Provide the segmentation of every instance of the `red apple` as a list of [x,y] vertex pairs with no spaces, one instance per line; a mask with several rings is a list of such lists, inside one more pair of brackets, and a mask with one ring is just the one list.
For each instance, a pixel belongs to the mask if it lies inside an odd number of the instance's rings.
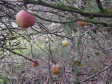
[[23,28],[27,28],[34,25],[36,21],[35,15],[34,17],[31,13],[30,13],[24,10],[19,11],[16,15],[16,23]]

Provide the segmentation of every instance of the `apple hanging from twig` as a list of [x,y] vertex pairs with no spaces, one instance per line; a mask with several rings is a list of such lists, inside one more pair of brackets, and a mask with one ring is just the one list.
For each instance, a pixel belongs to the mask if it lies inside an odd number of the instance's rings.
[[37,61],[33,61],[32,63],[32,67],[35,67],[39,66],[39,62]]
[[53,75],[59,75],[61,73],[62,69],[62,67],[58,64],[54,64],[53,66],[52,64],[51,71]]
[[62,41],[62,46],[65,47],[69,46],[70,44],[70,42],[66,39]]
[[89,23],[84,21],[77,21],[76,23],[82,27],[90,25],[89,24]]
[[27,28],[33,26],[34,25],[36,21],[36,17],[34,16],[30,13],[24,10],[19,11],[16,15],[16,22],[19,26],[23,28]]

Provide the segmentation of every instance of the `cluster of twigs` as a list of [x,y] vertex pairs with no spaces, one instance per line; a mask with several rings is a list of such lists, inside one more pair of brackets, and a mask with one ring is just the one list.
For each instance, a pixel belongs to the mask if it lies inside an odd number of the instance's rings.
[[[82,3],[81,6],[73,6],[79,4],[74,0],[68,1],[70,0],[62,0],[65,2],[59,1],[61,2],[57,1],[31,0],[24,0],[18,1],[20,0],[14,1],[0,0],[0,51],[2,55],[1,60],[1,64],[5,64],[2,62],[7,56],[7,52],[9,57],[11,54],[19,56],[25,59],[25,62],[29,61],[32,62],[34,61],[33,57],[33,43],[32,45],[33,38],[39,38],[39,36],[46,36],[47,39],[48,37],[48,43],[47,41],[48,46],[47,53],[48,58],[45,57],[43,62],[45,62],[47,67],[44,73],[44,68],[41,66],[37,68],[34,69],[29,66],[32,69],[26,69],[24,68],[21,73],[17,74],[16,84],[28,84],[36,84],[34,83],[43,84],[74,84],[86,84],[90,82],[103,82],[100,80],[104,80],[103,83],[111,83],[111,78],[112,74],[110,74],[112,65],[111,62],[112,57],[111,56],[111,35],[112,37],[111,32],[112,22],[108,22],[112,20],[112,12],[104,7],[103,4],[106,1],[96,0],[94,1],[99,10],[98,12],[91,12],[85,11],[86,9],[86,5],[88,2],[88,0],[81,0]],[[30,30],[22,30],[21,27],[18,27],[15,22],[15,16],[17,12],[22,9],[27,10],[29,10],[36,16],[37,20],[36,24],[29,29]],[[52,39],[55,40],[58,39],[66,39],[70,40],[71,43],[69,54],[67,58],[61,57],[58,58],[58,62],[55,57],[57,53],[54,54],[52,48],[52,43],[53,43]],[[19,50],[26,49],[21,47],[21,41],[16,40],[21,37],[26,40],[30,44],[31,48],[31,54],[32,56],[29,57],[15,51],[16,50],[21,49]],[[59,63],[59,62],[63,62],[63,72],[61,75],[54,77],[53,76],[50,71],[51,64],[49,63]],[[81,27],[75,23],[78,21],[82,21],[90,23],[89,24],[89,25],[85,27]],[[83,67],[79,65],[73,63],[75,59],[78,59],[78,62],[85,65]],[[96,68],[96,66],[94,67],[90,66],[92,65],[97,65],[98,63],[102,65],[97,67],[96,71],[91,70]],[[65,30],[65,25],[69,26],[68,31],[66,28]],[[92,56],[95,56],[92,58],[92,62],[91,59]],[[68,68],[72,70],[65,69]],[[93,68],[89,70],[88,68]],[[53,79],[58,79],[57,81]],[[67,31],[67,35],[66,33],[65,31]],[[43,49],[43,53],[45,53],[44,51]],[[47,62],[44,61],[47,60]],[[106,75],[101,75],[104,74]]]

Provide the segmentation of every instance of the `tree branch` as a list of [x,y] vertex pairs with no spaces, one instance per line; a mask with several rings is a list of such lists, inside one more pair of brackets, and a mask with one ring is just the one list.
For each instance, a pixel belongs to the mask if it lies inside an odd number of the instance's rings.
[[82,10],[81,9],[70,6],[68,6],[61,4],[53,4],[42,1],[27,1],[27,4],[42,5],[43,6],[52,8],[57,9],[63,11],[71,12],[72,13],[76,13],[86,17],[91,17],[89,16],[96,17],[108,18],[112,18],[112,14],[105,13],[101,13],[95,12],[97,13],[89,12],[85,12]]
[[97,5],[99,9],[100,9],[103,13],[104,9],[100,0],[96,0]]
[[34,14],[36,17],[40,19],[45,21],[57,23],[64,24],[74,22],[80,21],[84,21],[89,23],[96,24],[96,25],[99,24],[104,26],[105,27],[112,27],[112,23],[108,24],[110,23],[96,21],[88,20],[84,19],[80,19],[69,21],[59,21],[47,19],[40,16],[36,14]]
[[12,53],[22,57],[26,59],[27,60],[32,61],[30,62],[34,62],[34,60],[23,55],[12,50],[8,48],[3,48],[6,50],[7,50]]
[[93,78],[98,75],[112,67],[112,64],[102,70],[98,72],[97,73],[92,75],[86,79],[80,82],[85,82],[91,79],[92,78]]

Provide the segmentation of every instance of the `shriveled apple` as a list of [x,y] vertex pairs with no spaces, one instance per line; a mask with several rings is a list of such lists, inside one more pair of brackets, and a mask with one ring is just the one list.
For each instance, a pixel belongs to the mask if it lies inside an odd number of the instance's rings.
[[36,67],[40,65],[39,64],[38,61],[33,61],[32,63],[32,67]]
[[89,24],[89,23],[84,21],[77,21],[76,23],[82,27],[90,25]]
[[70,45],[70,42],[66,39],[62,41],[62,46],[66,47]]
[[59,75],[61,73],[62,69],[62,67],[58,64],[54,64],[53,66],[52,64],[51,71],[53,75]]

